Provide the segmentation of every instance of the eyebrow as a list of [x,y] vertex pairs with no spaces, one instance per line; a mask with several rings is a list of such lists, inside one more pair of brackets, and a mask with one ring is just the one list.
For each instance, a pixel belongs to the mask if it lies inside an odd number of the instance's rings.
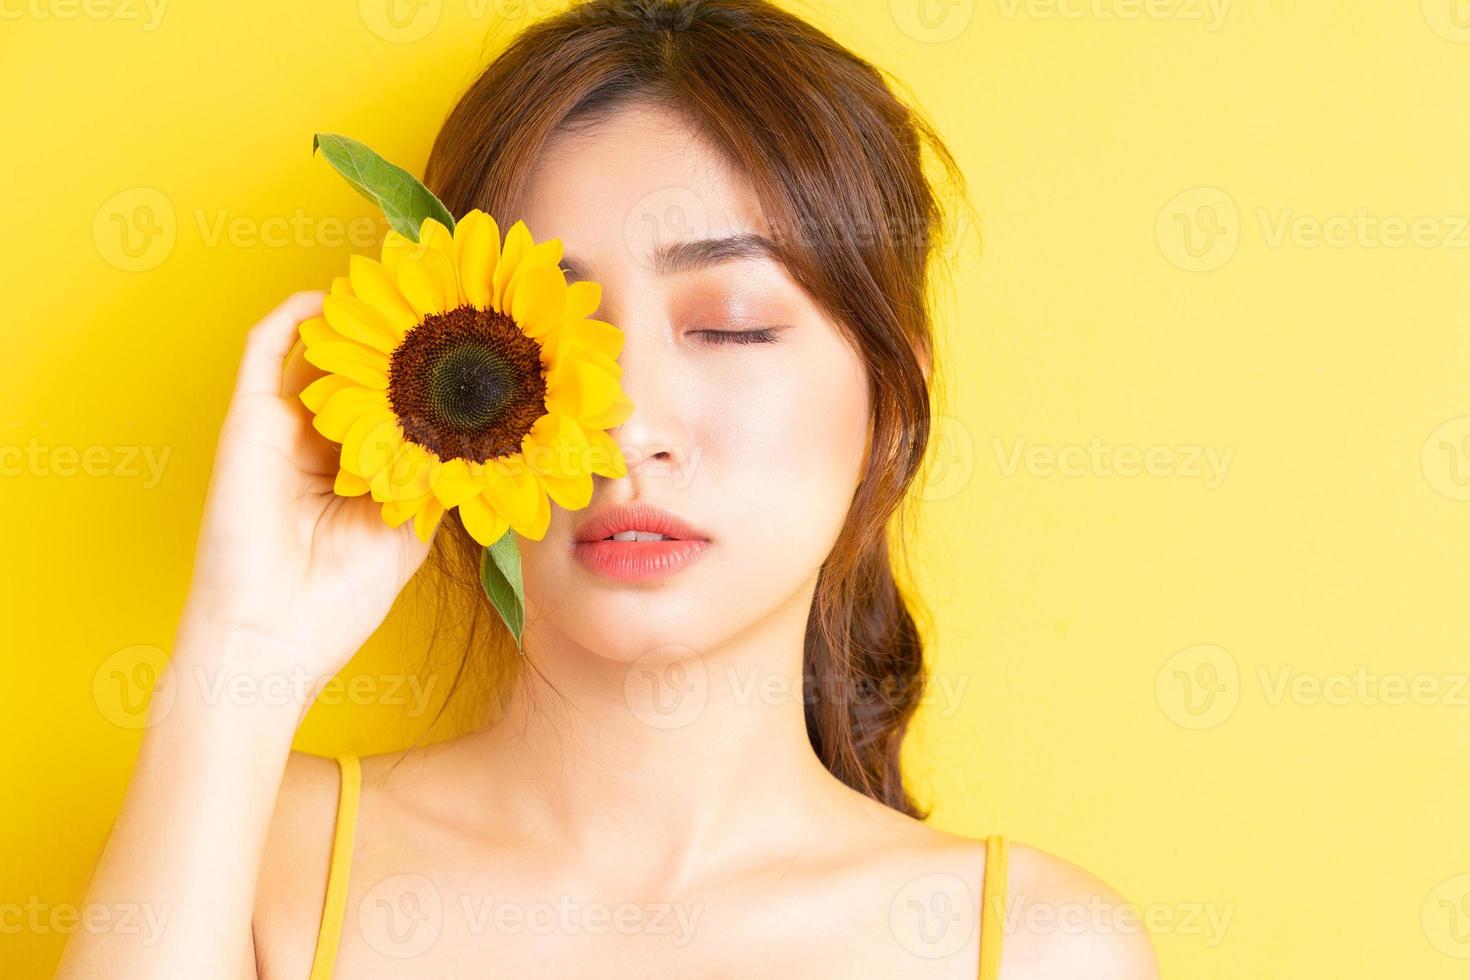
[[[775,241],[756,233],[741,233],[735,235],[717,238],[680,241],[659,246],[653,253],[653,269],[660,275],[670,275],[704,268],[728,261],[757,258],[781,259]],[[570,256],[565,256],[561,263],[571,281],[591,279],[590,269],[585,262]]]

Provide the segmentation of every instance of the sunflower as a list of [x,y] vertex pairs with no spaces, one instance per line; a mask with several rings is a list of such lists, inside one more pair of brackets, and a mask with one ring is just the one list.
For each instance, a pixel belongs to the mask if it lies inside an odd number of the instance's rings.
[[535,242],[523,221],[516,221],[503,238],[493,217],[474,209],[456,223],[454,231],[430,217],[422,222],[418,243],[389,230],[379,260],[353,255],[347,276],[335,278],[320,315],[300,324],[305,360],[327,372],[299,393],[319,433],[342,447],[333,490],[344,497],[370,494],[391,527],[413,519],[415,533],[425,542],[447,509],[457,508],[466,530],[487,547],[510,530],[535,541],[545,536],[552,502],[576,510],[590,502],[593,475],[624,477],[625,461],[607,430],[624,422],[633,408],[620,386],[622,331],[591,316],[602,300],[598,283],[565,280],[560,239]]

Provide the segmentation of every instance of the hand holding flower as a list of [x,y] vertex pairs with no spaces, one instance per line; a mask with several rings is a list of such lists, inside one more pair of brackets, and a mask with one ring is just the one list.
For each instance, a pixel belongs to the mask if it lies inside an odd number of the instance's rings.
[[303,321],[321,313],[322,292],[296,293],[259,322],[248,335],[233,394],[218,440],[179,646],[193,657],[211,657],[224,648],[244,649],[250,661],[236,666],[248,672],[289,677],[299,670],[318,685],[330,679],[381,623],[399,592],[427,556],[428,545],[406,529],[386,526],[370,501],[339,496],[333,492],[338,456],[314,431],[296,396],[305,380],[299,364],[282,378],[282,363]]
[[300,392],[317,431],[341,447],[334,491],[346,497],[372,496],[389,526],[411,523],[419,539],[426,542],[447,510],[456,509],[465,528],[486,550],[481,572],[486,591],[519,645],[524,612],[516,534],[538,541],[546,534],[553,502],[567,509],[583,509],[591,500],[594,474],[618,478],[627,472],[619,448],[606,430],[624,422],[633,408],[620,386],[621,330],[592,316],[601,301],[601,287],[592,282],[566,283],[560,239],[535,242],[524,222],[516,221],[503,236],[495,219],[476,208],[455,222],[441,203],[412,176],[345,137],[319,135],[315,144],[358,190],[382,206],[392,225],[378,259],[353,255],[347,276],[336,278],[320,315],[301,323],[305,360],[328,373]]

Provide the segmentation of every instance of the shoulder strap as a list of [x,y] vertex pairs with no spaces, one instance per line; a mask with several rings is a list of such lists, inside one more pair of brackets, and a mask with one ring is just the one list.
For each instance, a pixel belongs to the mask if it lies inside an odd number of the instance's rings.
[[323,911],[309,980],[331,980],[341,934],[346,905],[348,881],[352,857],[361,780],[360,760],[354,755],[337,756],[341,782]]
[[982,889],[980,923],[979,980],[998,980],[1005,927],[1005,903],[1008,874],[1008,852],[1006,839],[1000,835],[992,835],[986,838],[986,859]]

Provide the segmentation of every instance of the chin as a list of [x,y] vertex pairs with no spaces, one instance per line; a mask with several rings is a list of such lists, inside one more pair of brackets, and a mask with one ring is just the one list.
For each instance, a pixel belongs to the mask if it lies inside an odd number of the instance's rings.
[[562,594],[575,597],[545,610],[539,618],[547,637],[562,637],[600,659],[619,664],[642,662],[649,665],[687,659],[705,650],[718,638],[712,635],[711,606],[689,593],[681,594],[670,586],[658,589],[622,587],[608,588],[602,583],[578,582]]

